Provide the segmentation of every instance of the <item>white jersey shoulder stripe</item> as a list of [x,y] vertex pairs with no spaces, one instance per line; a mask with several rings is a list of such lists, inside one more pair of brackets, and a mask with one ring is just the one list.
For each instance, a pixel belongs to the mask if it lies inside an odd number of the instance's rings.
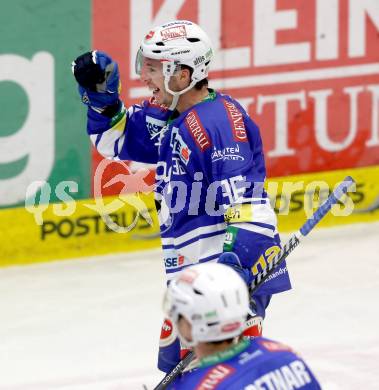
[[268,228],[263,227],[256,225],[248,223],[237,223],[235,224],[231,224],[231,226],[233,226],[239,229],[243,229],[252,232],[264,235],[269,237],[272,238],[274,237],[275,233],[274,231]]

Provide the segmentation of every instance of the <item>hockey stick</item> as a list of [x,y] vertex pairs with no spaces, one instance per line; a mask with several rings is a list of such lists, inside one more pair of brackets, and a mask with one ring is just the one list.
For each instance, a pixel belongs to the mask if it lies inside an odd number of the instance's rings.
[[250,288],[251,292],[253,292],[271,276],[273,269],[277,267],[296,247],[300,243],[300,239],[308,235],[323,217],[329,212],[333,205],[337,204],[341,198],[355,182],[351,176],[347,176],[341,184],[331,193],[327,199],[301,227],[298,231],[294,233],[280,251],[262,272],[259,272],[251,283]]
[[194,354],[193,351],[189,351],[177,365],[164,377],[154,389],[155,390],[162,390],[166,389],[168,385],[174,381],[191,362],[194,358]]
[[[341,198],[355,182],[350,176],[347,176],[341,184],[330,194],[328,198],[315,212],[301,227],[298,231],[293,234],[272,261],[267,266],[264,270],[258,273],[250,285],[250,294],[256,291],[272,274],[274,269],[278,267],[297,246],[300,242],[300,238],[308,235],[323,217],[329,212],[333,205],[337,204]],[[182,372],[194,358],[194,352],[192,351],[187,353],[183,359],[178,363],[170,373],[169,372],[153,390],[165,390],[169,384],[173,382]]]

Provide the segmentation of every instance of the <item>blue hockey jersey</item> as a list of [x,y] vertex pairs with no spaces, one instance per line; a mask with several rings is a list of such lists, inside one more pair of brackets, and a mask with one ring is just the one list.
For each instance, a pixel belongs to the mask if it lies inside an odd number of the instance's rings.
[[[253,275],[266,266],[279,250],[277,239],[276,217],[263,186],[266,175],[262,143],[258,128],[237,101],[228,96],[210,90],[209,96],[204,101],[177,115],[150,100],[123,110],[114,118],[110,119],[92,110],[88,110],[88,132],[93,143],[101,154],[110,159],[135,161],[156,164],[156,182],[155,197],[157,201],[166,273],[169,281],[175,272],[198,262],[215,261],[225,249],[237,252],[243,266]],[[291,288],[285,264],[258,290],[257,294],[272,294]],[[230,212],[230,218],[225,218],[226,213]]]
[[288,347],[280,343],[260,337],[253,340],[244,340],[227,351],[209,356],[200,361],[200,367],[192,372],[185,374],[168,387],[169,390],[251,390],[267,389],[272,390],[291,390],[295,389],[314,390],[321,389],[320,385],[306,363]]

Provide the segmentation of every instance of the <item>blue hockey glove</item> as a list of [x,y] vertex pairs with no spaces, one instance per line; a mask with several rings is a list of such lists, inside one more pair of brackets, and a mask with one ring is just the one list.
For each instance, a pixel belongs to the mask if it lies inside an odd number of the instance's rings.
[[[246,283],[248,287],[250,286],[253,276],[251,271],[247,268],[242,266],[241,262],[237,254],[233,252],[224,252],[219,256],[218,262],[224,264],[233,268],[243,279]],[[271,294],[258,295],[255,293],[250,296],[250,307],[251,311],[250,315],[254,317],[255,316],[265,317],[265,310],[269,303],[271,299]]]
[[225,252],[220,255],[220,256],[218,260],[218,263],[224,264],[233,268],[243,279],[248,286],[251,281],[251,273],[248,269],[243,267],[237,254],[233,252]]
[[120,107],[119,95],[121,87],[119,76],[118,64],[111,59],[106,53],[96,50],[94,51],[85,53],[75,59],[72,64],[72,71],[79,86],[79,91],[83,103],[87,105],[96,111],[111,117],[116,114]]
[[[265,315],[265,309],[269,303],[271,296],[263,295],[265,296],[257,296],[248,294],[250,295],[250,309],[249,318],[246,324],[244,335],[253,336],[261,335],[260,334],[262,326],[262,322]],[[242,266],[239,258],[237,254],[233,252],[224,252],[219,256],[218,262],[231,267],[240,275],[249,287],[252,279],[252,274],[250,270]]]

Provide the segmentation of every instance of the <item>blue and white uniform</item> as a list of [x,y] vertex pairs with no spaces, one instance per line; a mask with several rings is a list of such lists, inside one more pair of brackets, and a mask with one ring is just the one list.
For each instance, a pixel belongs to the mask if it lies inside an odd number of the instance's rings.
[[319,390],[321,387],[314,375],[305,362],[288,347],[280,343],[260,337],[250,340],[245,339],[230,349],[217,354],[211,355],[200,361],[200,367],[192,372],[185,374],[168,387],[169,390],[211,390],[260,390],[264,389],[275,390],[291,390],[295,389],[312,390]]
[[[177,115],[150,101],[121,110],[112,120],[92,110],[88,110],[88,133],[97,150],[105,157],[117,160],[132,160],[140,162],[157,164],[155,197],[158,207],[165,267],[168,280],[177,272],[188,266],[199,262],[216,261],[222,252],[231,251],[237,254],[244,272],[243,278],[248,284],[259,270],[267,265],[279,250],[280,243],[276,228],[276,217],[263,186],[266,174],[263,149],[259,129],[238,102],[228,96],[209,90],[209,95],[204,101]],[[286,267],[284,263],[272,278],[262,285],[253,297],[257,304],[256,313],[263,317],[271,295],[291,288]],[[160,369],[167,371],[174,366],[179,357],[178,352],[167,365],[161,358]]]

